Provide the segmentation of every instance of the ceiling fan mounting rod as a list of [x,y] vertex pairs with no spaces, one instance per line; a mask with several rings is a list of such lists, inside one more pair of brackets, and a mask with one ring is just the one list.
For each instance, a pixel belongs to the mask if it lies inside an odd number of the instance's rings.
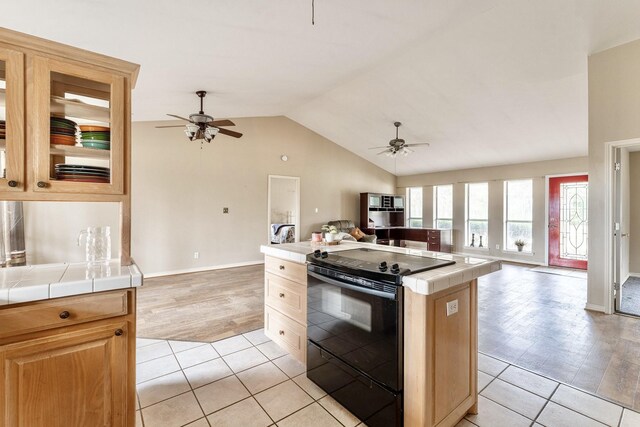
[[200,109],[199,114],[204,114],[203,107],[203,99],[206,95],[207,92],[202,90],[198,91],[196,91],[196,94],[199,98],[200,96]]
[[396,139],[398,139],[398,130],[401,125],[401,122],[396,121],[395,123],[394,121],[394,125],[396,128]]

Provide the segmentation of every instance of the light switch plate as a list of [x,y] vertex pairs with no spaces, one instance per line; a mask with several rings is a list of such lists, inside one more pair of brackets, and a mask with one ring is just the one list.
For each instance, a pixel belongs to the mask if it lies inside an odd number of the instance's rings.
[[228,207],[224,207],[223,210],[223,214],[227,214],[229,213],[229,209]]
[[458,312],[458,301],[457,299],[446,303],[446,312],[447,316],[450,316]]

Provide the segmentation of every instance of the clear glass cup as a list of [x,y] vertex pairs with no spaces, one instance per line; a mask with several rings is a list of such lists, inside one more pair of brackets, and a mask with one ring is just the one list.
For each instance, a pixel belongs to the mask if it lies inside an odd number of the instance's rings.
[[87,263],[91,265],[96,264],[108,264],[111,258],[111,249],[110,226],[104,226],[102,227],[89,227],[85,230],[81,231],[78,237],[78,246],[80,246],[82,242],[82,238],[85,237],[85,258]]

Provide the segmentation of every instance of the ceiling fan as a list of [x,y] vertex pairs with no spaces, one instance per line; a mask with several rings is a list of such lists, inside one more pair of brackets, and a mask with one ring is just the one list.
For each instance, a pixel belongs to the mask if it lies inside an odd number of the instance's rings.
[[401,125],[401,122],[394,122],[394,126],[396,127],[396,135],[394,139],[390,140],[388,146],[378,147],[372,147],[369,149],[379,149],[384,148],[386,149],[376,154],[380,155],[383,154],[393,158],[399,153],[406,156],[414,151],[408,147],[425,146],[429,146],[429,143],[419,143],[407,144],[404,139],[398,138],[398,129]]
[[[211,116],[204,113],[203,108],[203,100],[206,95],[207,91],[197,91],[196,94],[200,99],[200,109],[199,113],[190,114],[188,119],[174,114],[166,114],[169,116],[190,122],[186,126],[185,133],[191,141],[203,139],[209,143],[218,133],[236,138],[242,137],[242,133],[237,132],[222,128],[222,126],[236,126],[231,120],[216,120]],[[182,127],[182,125],[172,125],[168,126],[156,126],[156,128],[163,128]]]

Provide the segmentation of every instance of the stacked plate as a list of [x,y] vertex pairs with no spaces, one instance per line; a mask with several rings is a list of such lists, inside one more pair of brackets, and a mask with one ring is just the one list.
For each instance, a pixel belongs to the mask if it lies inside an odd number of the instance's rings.
[[110,150],[110,128],[108,127],[92,125],[80,125],[81,133],[81,143],[84,147],[107,150]]
[[6,135],[6,123],[4,120],[0,120],[0,139],[5,139]]
[[50,144],[69,145],[76,145],[76,128],[77,124],[69,119],[57,117],[50,117]]
[[64,164],[56,164],[55,169],[56,179],[67,181],[82,182],[105,183],[110,183],[110,169],[103,167],[82,165]]

